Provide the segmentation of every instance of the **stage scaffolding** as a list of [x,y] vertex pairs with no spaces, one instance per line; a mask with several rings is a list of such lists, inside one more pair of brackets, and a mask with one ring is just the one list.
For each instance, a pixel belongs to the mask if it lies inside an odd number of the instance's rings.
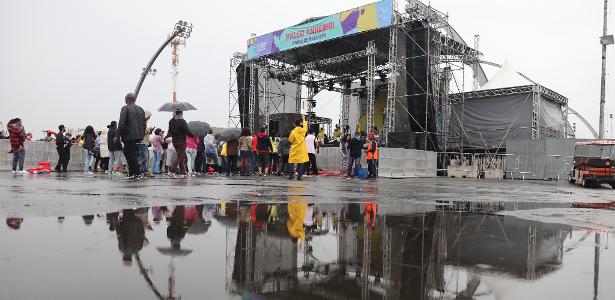
[[[465,88],[465,68],[469,67],[476,81],[482,84],[486,82],[486,77],[480,65],[481,53],[466,44],[448,22],[448,16],[417,0],[393,0],[392,26],[377,30],[383,34],[360,33],[353,36],[353,42],[360,41],[364,48],[358,49],[354,46],[351,51],[330,57],[314,57],[310,61],[293,59],[292,50],[250,60],[236,53],[231,60],[229,99],[229,126],[239,127],[237,110],[240,92],[232,81],[238,79],[232,75],[241,63],[249,69],[249,97],[247,105],[248,125],[253,131],[269,119],[269,110],[265,109],[265,116],[260,121],[256,118],[258,107],[268,107],[271,97],[269,87],[258,88],[257,73],[266,72],[265,78],[276,78],[265,82],[292,82],[297,84],[295,113],[300,113],[303,106],[307,112],[309,121],[314,117],[315,96],[322,90],[341,92],[340,118],[341,128],[347,125],[352,92],[366,93],[367,97],[367,127],[370,132],[374,125],[374,105],[377,86],[376,76],[386,80],[387,94],[381,139],[388,146],[388,134],[401,130],[398,119],[407,117],[421,126],[420,131],[426,136],[435,137],[424,139],[424,148],[447,153],[450,111],[450,94],[463,93]],[[416,111],[411,111],[406,100],[409,96],[425,98],[425,120],[417,120]],[[416,75],[427,76],[427,85],[417,94],[403,93],[399,90],[411,82],[417,82]],[[405,67],[408,60],[423,57],[428,61],[423,75],[407,71]],[[426,30],[427,40],[426,47],[420,47],[420,43],[411,37],[415,30]],[[422,54],[415,57],[406,57],[406,45],[418,44]],[[351,82],[359,79],[366,84],[352,89]],[[435,119],[435,128],[430,130],[426,124]],[[307,89],[307,97],[302,97],[304,85]],[[317,49],[321,43],[305,47]],[[257,96],[265,105],[257,104]],[[426,27],[415,27],[418,22]],[[398,2],[404,4],[401,10]],[[400,42],[405,44],[402,48]]]

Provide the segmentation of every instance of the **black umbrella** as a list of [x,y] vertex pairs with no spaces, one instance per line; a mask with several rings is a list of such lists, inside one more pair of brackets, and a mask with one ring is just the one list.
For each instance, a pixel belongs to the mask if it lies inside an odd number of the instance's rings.
[[215,136],[217,140],[228,142],[234,140],[238,139],[241,135],[241,129],[237,128],[231,128],[223,131],[219,133]]
[[197,110],[194,106],[189,103],[185,102],[181,102],[177,101],[178,102],[170,102],[163,105],[157,110],[160,111],[164,111],[171,112],[180,111],[184,111]]
[[191,121],[187,124],[192,133],[199,135],[200,137],[204,137],[208,133],[211,128],[209,124],[205,122],[199,121]]

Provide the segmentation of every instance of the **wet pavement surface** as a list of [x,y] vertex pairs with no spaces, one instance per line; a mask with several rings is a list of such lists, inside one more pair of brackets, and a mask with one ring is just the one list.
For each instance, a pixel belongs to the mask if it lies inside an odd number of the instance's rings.
[[444,178],[365,181],[347,180],[334,177],[312,177],[300,182],[276,178],[205,177],[186,180],[155,179],[133,182],[99,176],[91,177],[70,174],[66,176],[0,176],[0,215],[5,219],[0,230],[0,299],[615,299],[615,252],[608,244],[615,231],[615,215],[612,210],[578,208],[572,203],[593,203],[615,201],[615,191],[607,188],[589,190],[562,182],[534,182],[449,179]]

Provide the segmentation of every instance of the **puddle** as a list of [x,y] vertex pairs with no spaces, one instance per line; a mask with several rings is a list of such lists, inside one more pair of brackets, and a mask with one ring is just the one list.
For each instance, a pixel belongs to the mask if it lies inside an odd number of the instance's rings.
[[0,299],[325,299],[614,299],[615,287],[611,283],[615,277],[615,252],[608,246],[613,233],[497,215],[497,211],[538,208],[535,203],[491,203],[441,202],[429,205],[389,205],[371,202],[308,205],[298,195],[289,197],[287,203],[269,204],[240,202],[142,208],[89,215],[45,218],[7,218],[0,228]]

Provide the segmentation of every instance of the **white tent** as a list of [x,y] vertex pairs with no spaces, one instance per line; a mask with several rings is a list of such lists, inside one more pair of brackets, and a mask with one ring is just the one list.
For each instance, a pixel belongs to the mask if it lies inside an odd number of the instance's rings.
[[521,86],[534,85],[534,83],[529,80],[521,75],[507,59],[496,74],[486,83],[479,88],[479,90],[487,90],[505,88]]

